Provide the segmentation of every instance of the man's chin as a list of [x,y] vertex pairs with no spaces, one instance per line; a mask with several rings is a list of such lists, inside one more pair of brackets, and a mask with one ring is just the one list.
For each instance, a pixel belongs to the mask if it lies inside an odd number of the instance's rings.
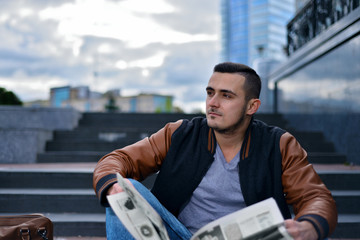
[[216,129],[219,127],[218,124],[213,120],[215,119],[211,119],[211,117],[209,118],[208,116],[207,118],[207,123],[209,127]]

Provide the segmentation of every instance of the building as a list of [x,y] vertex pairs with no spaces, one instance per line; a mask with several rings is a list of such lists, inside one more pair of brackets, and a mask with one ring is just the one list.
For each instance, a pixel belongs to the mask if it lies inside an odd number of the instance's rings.
[[319,0],[312,0],[307,3],[288,24],[288,41],[287,50],[289,58],[275,69],[268,77],[270,84],[274,89],[274,104],[273,109],[275,113],[280,113],[286,117],[288,121],[295,123],[298,129],[324,132],[326,138],[333,142],[337,151],[346,154],[349,162],[360,164],[359,154],[360,136],[360,9],[360,0],[343,1]]
[[222,55],[223,61],[230,61],[237,62],[252,66],[255,60],[259,58],[265,58],[272,59],[276,61],[282,61],[287,58],[284,49],[286,46],[286,26],[288,22],[295,14],[295,0],[221,0],[222,31]]
[[168,113],[173,112],[173,97],[168,95],[152,94],[147,94],[143,93],[135,96],[121,96],[119,89],[111,90],[103,94],[97,92],[93,92],[86,86],[77,87],[63,86],[65,87],[50,88],[50,106],[55,107],[72,107],[81,112],[104,112],[108,111],[125,112],[154,113]]

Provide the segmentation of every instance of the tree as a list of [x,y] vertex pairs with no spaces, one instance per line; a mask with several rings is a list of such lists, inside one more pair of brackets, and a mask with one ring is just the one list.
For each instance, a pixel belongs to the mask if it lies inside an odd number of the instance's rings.
[[4,88],[0,87],[0,105],[23,105],[22,101],[11,91],[9,91]]
[[115,112],[119,109],[116,105],[116,101],[114,97],[111,95],[109,95],[108,98],[108,102],[105,106],[106,111],[111,112]]

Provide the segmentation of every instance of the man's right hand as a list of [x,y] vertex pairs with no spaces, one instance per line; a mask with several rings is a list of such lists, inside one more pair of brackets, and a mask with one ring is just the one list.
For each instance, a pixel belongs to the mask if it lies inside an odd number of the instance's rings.
[[107,195],[110,195],[118,193],[123,192],[123,190],[118,183],[116,183],[112,185],[108,190]]
[[[109,189],[107,193],[107,195],[110,195],[122,192],[124,191],[121,186],[117,183],[116,183],[112,185]],[[129,179],[126,179],[125,177],[125,181],[127,181],[130,186],[133,186]]]

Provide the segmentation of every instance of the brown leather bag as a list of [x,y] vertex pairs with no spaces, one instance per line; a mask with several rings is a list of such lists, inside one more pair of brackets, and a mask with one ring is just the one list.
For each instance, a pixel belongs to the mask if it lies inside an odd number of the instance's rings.
[[53,225],[52,221],[48,218],[41,214],[29,214],[27,215],[18,215],[4,216],[0,216],[0,238],[1,240],[5,239],[14,240],[53,240]]

